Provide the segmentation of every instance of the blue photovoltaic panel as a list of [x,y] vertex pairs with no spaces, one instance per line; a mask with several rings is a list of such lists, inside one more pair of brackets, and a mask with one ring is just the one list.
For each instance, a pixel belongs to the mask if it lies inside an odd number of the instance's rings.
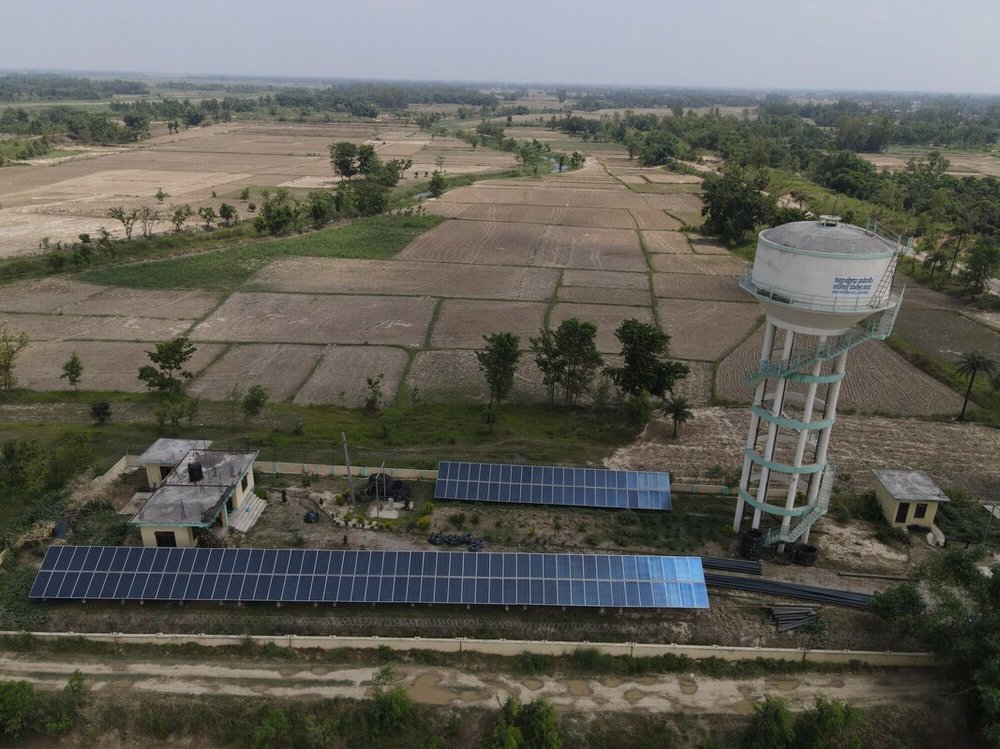
[[189,549],[52,546],[48,550],[28,596],[35,600],[111,600],[241,602],[481,604],[634,608],[708,608],[708,599],[700,557],[560,554],[505,552],[316,550],[312,549]]
[[441,461],[439,465],[435,487],[435,498],[457,500],[649,510],[671,510],[670,475],[664,472],[628,471],[587,468],[571,468],[551,466],[528,466]]

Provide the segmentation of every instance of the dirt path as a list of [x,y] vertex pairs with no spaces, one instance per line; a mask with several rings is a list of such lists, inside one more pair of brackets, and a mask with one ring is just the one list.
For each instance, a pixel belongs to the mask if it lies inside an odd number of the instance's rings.
[[[938,673],[911,669],[903,674],[811,674],[737,680],[714,679],[691,675],[660,675],[628,679],[608,676],[596,679],[571,679],[549,676],[518,677],[504,674],[469,674],[453,668],[402,666],[395,668],[396,683],[404,687],[416,702],[426,704],[495,707],[498,699],[512,694],[527,702],[542,695],[561,708],[577,711],[625,711],[715,713],[745,713],[766,694],[779,694],[794,709],[811,706],[817,694],[859,705],[933,703],[947,688]],[[73,671],[79,668],[94,691],[125,687],[164,694],[224,694],[240,696],[266,695],[273,697],[363,698],[370,696],[375,667],[340,668],[318,665],[309,667],[245,664],[224,666],[175,661],[110,663],[84,658],[71,663],[5,654],[0,657],[0,680],[27,680],[42,688],[60,689]]]

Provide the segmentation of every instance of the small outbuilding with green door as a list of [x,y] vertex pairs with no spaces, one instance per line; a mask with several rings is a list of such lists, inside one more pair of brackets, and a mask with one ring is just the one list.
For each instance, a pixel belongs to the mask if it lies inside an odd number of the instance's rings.
[[944,493],[922,470],[900,470],[874,469],[873,473],[876,479],[876,496],[883,515],[890,525],[896,527],[916,526],[929,528],[933,526],[939,506],[950,501]]

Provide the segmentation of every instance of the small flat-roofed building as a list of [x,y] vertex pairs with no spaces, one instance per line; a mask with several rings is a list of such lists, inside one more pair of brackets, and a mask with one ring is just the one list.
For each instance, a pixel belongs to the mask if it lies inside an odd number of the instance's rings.
[[890,525],[897,527],[918,526],[930,528],[933,524],[940,504],[950,501],[940,488],[922,471],[874,469],[873,473],[876,479],[876,495],[884,517]]
[[162,438],[155,441],[138,459],[138,464],[145,467],[148,485],[151,490],[155,489],[189,452],[196,449],[207,449],[212,445],[212,441]]
[[[258,452],[236,452],[198,448],[187,451],[167,475],[129,523],[140,528],[144,546],[175,547],[195,546],[195,530],[217,528],[223,533],[228,532],[232,516],[246,514],[250,502],[261,505],[265,504],[253,494],[254,486],[253,464]],[[256,511],[253,520],[260,514]]]

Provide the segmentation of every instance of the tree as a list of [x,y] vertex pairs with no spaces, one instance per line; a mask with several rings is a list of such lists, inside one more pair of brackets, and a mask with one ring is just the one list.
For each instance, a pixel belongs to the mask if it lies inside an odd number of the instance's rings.
[[595,374],[603,363],[603,358],[597,350],[595,339],[597,332],[596,326],[588,321],[581,321],[576,318],[570,318],[563,321],[555,331],[554,340],[559,359],[561,363],[559,380],[564,396],[564,406],[569,407],[574,405],[580,396],[589,391]]
[[263,386],[259,384],[255,384],[249,388],[242,400],[241,408],[244,418],[245,426],[250,418],[256,417],[261,414],[269,399],[269,391]]
[[521,355],[519,347],[519,336],[511,332],[504,331],[482,336],[486,344],[484,349],[476,352],[478,365],[486,380],[490,396],[489,406],[499,405],[508,395],[513,385],[516,367]]
[[662,398],[667,391],[672,391],[676,381],[688,376],[689,368],[683,363],[666,359],[670,337],[655,324],[641,322],[635,319],[622,321],[615,333],[622,346],[621,352],[623,363],[621,367],[608,367],[605,371],[619,389],[627,395],[635,395],[643,390],[656,397]]
[[164,191],[160,186],[154,196],[159,203],[163,203],[165,199],[170,195]]
[[130,241],[136,221],[138,220],[139,213],[137,209],[127,211],[121,206],[109,208],[106,215],[122,223],[126,237],[126,241]]
[[344,141],[329,145],[331,165],[335,173],[343,179],[348,181],[354,176],[358,174],[358,170],[356,162],[358,154],[358,148],[356,144]]
[[191,425],[196,418],[200,408],[198,400],[176,395],[172,396],[161,403],[154,411],[154,415],[161,426],[168,424],[173,428],[177,428],[182,420],[186,420]]
[[171,207],[171,223],[173,224],[175,232],[181,232],[184,224],[195,213],[189,204],[183,204],[183,205]]
[[152,235],[153,229],[160,218],[159,212],[147,206],[142,206],[138,212],[138,220],[140,224],[143,237],[148,238]]
[[154,366],[147,365],[140,368],[138,377],[146,383],[148,388],[170,393],[181,392],[185,383],[193,377],[192,373],[184,369],[184,365],[188,362],[197,349],[186,336],[180,336],[155,345],[155,350],[146,352]]
[[205,223],[205,231],[211,230],[212,225],[216,218],[216,211],[210,206],[204,206],[198,209],[198,215]]
[[554,404],[556,388],[561,378],[563,364],[559,357],[554,334],[550,329],[543,329],[538,337],[529,338],[530,347],[533,354],[535,363],[542,375],[542,381],[548,392],[550,404]]
[[435,170],[432,174],[429,187],[429,192],[432,197],[439,197],[445,193],[446,189],[446,182],[443,174],[439,171]]
[[91,403],[90,408],[90,415],[93,421],[98,425],[102,425],[111,420],[112,410],[111,402],[106,399],[101,399]]
[[703,205],[701,213],[705,218],[703,229],[706,233],[716,235],[728,243],[736,243],[759,224],[766,222],[776,204],[775,198],[765,195],[753,182],[753,178],[747,178],[741,170],[731,166],[721,177],[709,177],[704,180],[701,198]]
[[305,206],[305,211],[315,228],[320,228],[337,218],[336,194],[329,190],[316,190],[308,193]]
[[744,735],[740,745],[741,749],[787,749],[791,746],[795,736],[792,716],[786,704],[783,700],[771,697],[766,695],[763,702],[755,705],[750,723]]
[[73,352],[69,360],[65,362],[62,368],[62,372],[60,379],[65,378],[72,387],[76,390],[82,377],[83,367],[81,360],[77,353]]
[[558,717],[552,704],[545,699],[541,697],[523,706],[517,715],[517,725],[523,736],[524,746],[533,749],[561,749],[561,738],[558,725]]
[[690,405],[686,398],[679,396],[674,396],[664,402],[664,412],[672,419],[673,425],[672,438],[677,438],[678,425],[686,423],[694,418],[693,413],[690,409]]
[[922,263],[922,267],[930,273],[929,279],[932,283],[935,272],[939,270],[944,270],[949,265],[949,256],[941,249],[934,249],[927,253]]
[[282,188],[272,192],[265,190],[261,193],[262,199],[258,213],[254,220],[254,228],[258,233],[276,235],[281,234],[294,227],[298,219],[300,208],[298,203],[287,190]]
[[7,393],[16,387],[17,381],[14,372],[16,361],[22,350],[28,345],[29,339],[26,333],[13,334],[4,327],[0,325],[0,394]]
[[364,408],[365,412],[373,415],[378,413],[380,409],[383,396],[381,385],[384,379],[384,373],[380,373],[375,377],[366,377],[366,385],[368,389],[368,394],[365,401]]
[[278,749],[292,746],[292,726],[283,710],[278,707],[274,707],[254,732],[254,745],[262,749]]
[[39,709],[36,691],[32,685],[25,681],[14,681],[12,682],[0,682],[0,727],[7,738],[16,739],[26,732],[38,716]]
[[958,277],[958,282],[973,296],[981,294],[988,288],[990,280],[995,276],[1000,268],[1000,248],[983,238],[972,249],[967,255],[964,267],[959,270]]
[[236,208],[230,204],[226,203],[221,203],[218,213],[219,218],[223,220],[227,226],[229,226],[238,219],[238,214]]
[[963,355],[956,368],[960,374],[969,380],[963,403],[962,409],[958,419],[963,421],[975,379],[979,372],[989,375],[993,373],[996,367],[996,362],[990,358],[983,352],[978,350]]

